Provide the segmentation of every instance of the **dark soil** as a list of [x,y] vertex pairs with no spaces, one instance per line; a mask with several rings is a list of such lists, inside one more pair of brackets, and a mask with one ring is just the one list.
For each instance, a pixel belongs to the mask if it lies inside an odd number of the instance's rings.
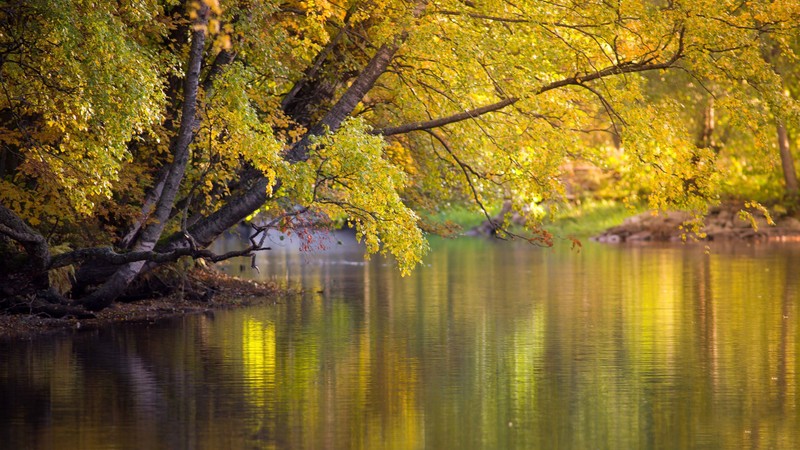
[[118,302],[96,314],[94,318],[86,319],[45,317],[41,315],[17,314],[0,314],[0,341],[29,339],[46,333],[77,332],[127,322],[152,322],[182,315],[201,313],[216,309],[239,307],[257,304],[275,304],[284,292],[273,284],[264,284],[229,276],[210,269],[195,269],[189,273],[183,285],[172,293],[166,296],[129,302]]

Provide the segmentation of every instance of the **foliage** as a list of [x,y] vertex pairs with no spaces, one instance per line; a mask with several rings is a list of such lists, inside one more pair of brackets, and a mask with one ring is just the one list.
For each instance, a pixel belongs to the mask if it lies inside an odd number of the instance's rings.
[[[732,192],[763,202],[758,193],[777,192],[774,123],[798,123],[796,93],[799,4],[789,0],[747,2],[696,0],[678,2],[646,0],[535,2],[437,0],[429,2],[335,0],[308,2],[257,0],[157,0],[105,2],[78,0],[13,0],[0,7],[0,232],[45,265],[76,265],[78,283],[103,285],[91,296],[113,298],[140,273],[166,260],[199,252],[227,228],[258,213],[264,219],[256,232],[292,224],[297,216],[324,217],[354,225],[370,252],[393,253],[404,274],[420,261],[426,249],[420,216],[436,211],[441,203],[472,204],[482,212],[508,198],[521,214],[544,204],[557,204],[571,195],[564,183],[565,164],[589,162],[607,173],[606,195],[647,204],[654,209],[679,208],[699,212]],[[713,144],[697,139],[701,113],[712,100],[718,119]],[[120,266],[113,276],[82,282],[80,266],[102,265],[112,259]],[[76,250],[52,258],[48,248],[65,245]],[[535,234],[543,217],[531,214],[527,224]],[[127,257],[104,250],[110,244]],[[245,253],[262,249],[256,241]],[[107,302],[87,301],[98,309]]]
[[315,144],[307,164],[300,168],[291,167],[291,172],[282,177],[292,201],[314,207],[333,219],[342,219],[355,228],[357,238],[365,243],[368,254],[379,252],[393,254],[397,259],[401,270],[405,275],[419,262],[427,249],[427,245],[417,224],[417,215],[404,204],[398,192],[402,187],[406,177],[403,172],[383,158],[385,143],[381,137],[369,134],[363,120],[351,119],[344,123],[338,132],[321,137]]

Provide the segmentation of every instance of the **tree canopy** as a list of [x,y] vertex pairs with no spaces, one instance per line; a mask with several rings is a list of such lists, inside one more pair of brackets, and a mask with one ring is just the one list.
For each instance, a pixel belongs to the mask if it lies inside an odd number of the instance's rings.
[[[242,256],[261,249],[265,230],[328,221],[353,225],[369,252],[391,253],[405,274],[420,261],[427,248],[419,213],[446,201],[467,200],[481,207],[508,198],[517,211],[566,198],[562,170],[566,162],[587,161],[613,174],[619,196],[644,198],[654,209],[678,208],[700,211],[748,180],[756,180],[747,195],[777,184],[781,160],[775,126],[794,134],[798,120],[797,57],[800,4],[794,1],[622,0],[509,1],[505,0],[309,0],[305,1],[229,0],[8,0],[0,8],[0,246],[6,255],[4,299],[32,292],[55,303],[97,310],[115,301],[138,276],[159,264],[187,255],[217,260],[235,255],[214,255],[205,250],[221,233],[244,220],[252,220],[256,234]],[[75,287],[67,299],[48,289],[48,273],[62,267],[77,267]],[[530,214],[531,241],[548,244],[551,238]]]

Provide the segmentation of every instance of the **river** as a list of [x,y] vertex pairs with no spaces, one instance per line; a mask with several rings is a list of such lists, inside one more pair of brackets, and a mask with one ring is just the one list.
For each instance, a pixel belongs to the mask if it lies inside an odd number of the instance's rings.
[[560,242],[554,250],[478,239],[435,240],[423,266],[404,279],[386,258],[365,260],[347,235],[323,238],[324,250],[297,252],[296,245],[276,239],[273,251],[258,257],[259,274],[240,262],[229,263],[224,270],[304,290],[303,294],[283,299],[276,305],[222,311],[150,324],[134,325],[0,344],[0,449],[500,449],[800,448],[800,318],[800,245],[742,244],[728,245],[614,246],[586,243],[579,252]]

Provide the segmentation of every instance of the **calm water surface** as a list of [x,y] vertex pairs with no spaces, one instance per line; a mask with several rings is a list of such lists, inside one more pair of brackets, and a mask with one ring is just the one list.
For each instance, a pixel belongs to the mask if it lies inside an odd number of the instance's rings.
[[[588,244],[579,254],[566,248],[544,249],[477,240],[437,241],[425,264],[406,279],[381,258],[364,263],[357,248],[331,239],[329,252],[300,253],[281,245],[258,261],[264,280],[305,288],[306,294],[275,305],[189,317],[174,321],[0,344],[0,448],[19,449],[341,449],[362,448],[497,449],[800,448],[800,396],[798,392],[800,336],[800,247],[772,245],[713,247],[708,255],[702,247],[619,247]],[[231,263],[226,269],[237,274],[240,263]]]

